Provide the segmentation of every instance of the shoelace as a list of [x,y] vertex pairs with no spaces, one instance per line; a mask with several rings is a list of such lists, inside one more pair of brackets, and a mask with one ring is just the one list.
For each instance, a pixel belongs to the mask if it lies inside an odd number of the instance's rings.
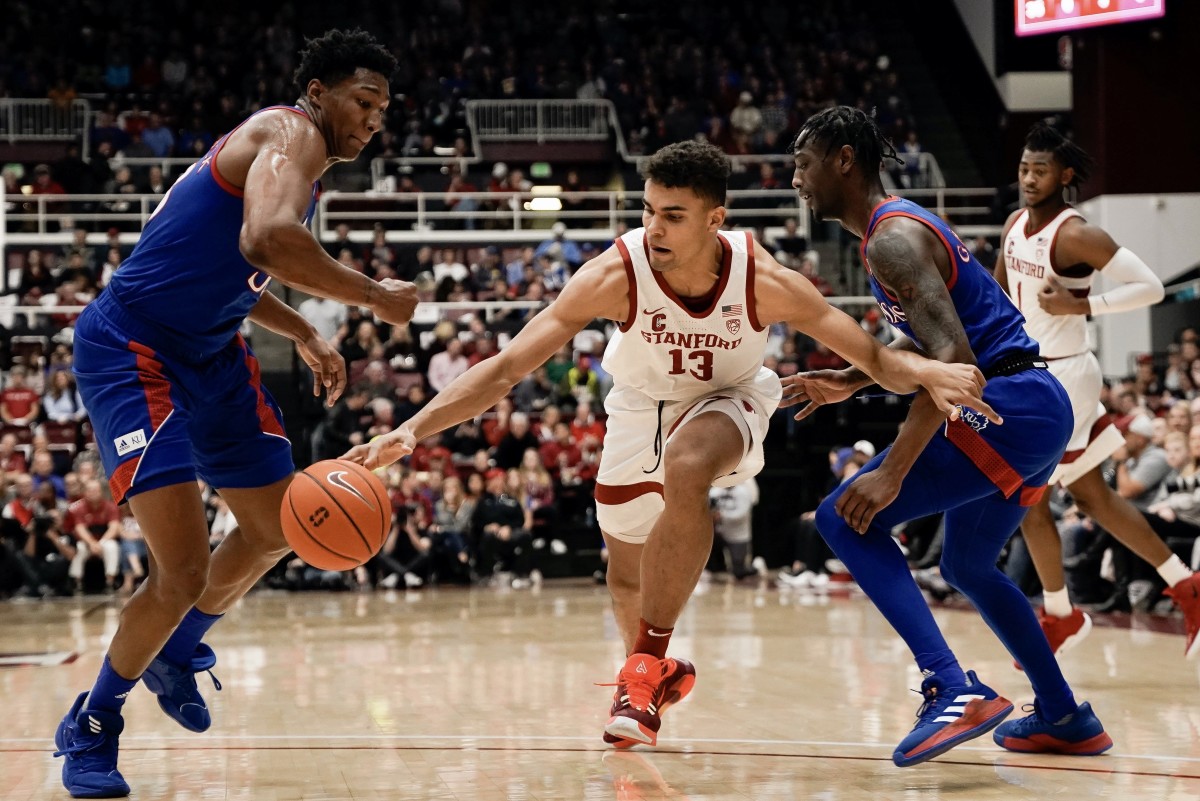
[[105,733],[93,737],[87,738],[90,742],[85,741],[83,742],[77,741],[65,749],[54,752],[53,756],[56,757],[64,756],[75,757],[87,752],[95,750],[106,744],[110,736]]
[[649,710],[652,704],[657,708],[655,701],[663,676],[663,668],[664,662],[660,660],[654,673],[638,674],[632,671],[627,672],[623,667],[616,682],[608,683],[596,683],[596,686],[624,688],[624,692],[620,700],[624,703],[634,708],[645,711]]

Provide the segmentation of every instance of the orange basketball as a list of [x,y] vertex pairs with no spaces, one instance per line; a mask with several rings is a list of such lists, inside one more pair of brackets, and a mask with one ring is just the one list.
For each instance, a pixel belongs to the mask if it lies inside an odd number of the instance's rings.
[[314,567],[325,570],[348,570],[363,564],[380,550],[389,531],[392,514],[391,503],[383,483],[375,474],[360,465],[345,460],[324,460],[316,463],[297,474],[286,492],[281,509],[282,528],[289,545],[300,558]]

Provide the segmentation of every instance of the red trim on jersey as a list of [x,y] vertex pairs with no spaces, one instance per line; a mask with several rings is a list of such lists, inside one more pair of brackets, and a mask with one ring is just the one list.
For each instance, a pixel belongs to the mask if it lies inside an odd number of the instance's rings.
[[135,354],[139,380],[142,385],[149,413],[153,435],[174,409],[170,394],[171,383],[162,372],[162,363],[155,358],[157,354],[146,346],[131,340],[127,344],[128,349]]
[[[732,249],[725,239],[718,234],[718,239],[722,248],[721,274],[718,279],[715,291],[707,308],[699,312],[692,311],[687,305],[685,301],[680,298],[658,271],[651,269],[655,280],[660,288],[672,302],[694,319],[703,319],[712,314],[728,283],[732,259]],[[649,262],[648,244],[644,236],[642,244]]]
[[747,248],[746,281],[746,302],[747,316],[752,329],[757,332],[762,331],[764,327],[760,324],[756,313],[754,240],[752,234],[748,231],[746,232]]
[[628,332],[635,322],[637,313],[637,282],[631,256],[626,245],[620,237],[614,241],[622,259],[629,287],[628,295],[629,303],[629,312],[626,321],[618,326],[622,333]]
[[[917,215],[904,211],[895,211],[886,213],[880,217],[872,228],[872,236],[879,223],[893,217],[904,217],[912,219],[926,226],[937,235],[946,248],[951,267],[951,273],[945,284],[948,291],[952,290],[956,284],[958,276],[958,255],[955,248],[943,234],[940,229],[935,226],[929,221]],[[865,259],[865,241],[863,254]]]
[[1075,461],[1084,454],[1086,450],[1093,442],[1097,440],[1106,429],[1113,425],[1114,415],[1106,413],[1100,416],[1093,425],[1089,433],[1088,442],[1085,447],[1080,449],[1067,451],[1064,456],[1060,461],[1061,464],[1069,464]]
[[251,354],[245,341],[239,333],[236,340],[243,351],[245,364],[249,374],[248,382],[256,395],[257,411],[261,429],[264,433],[287,437],[279,421],[271,407],[267,404],[261,385],[261,379],[259,363],[256,357]]
[[[1049,247],[1049,261],[1052,271],[1056,274],[1071,277],[1087,277],[1093,272],[1093,268],[1085,263],[1071,265],[1060,270],[1057,262],[1056,253],[1056,248],[1057,240],[1063,229],[1071,220],[1064,220],[1062,224],[1057,228],[1051,240]],[[1080,270],[1081,267],[1085,269]]]
[[1086,447],[1085,448],[1066,451],[1060,460],[1060,464],[1068,464],[1072,463],[1085,453]]
[[595,488],[594,497],[597,503],[608,505],[619,505],[633,500],[644,495],[651,493],[663,494],[663,485],[659,482],[640,482],[635,484],[623,485],[610,485],[597,483]]
[[220,174],[217,164],[217,158],[224,145],[233,134],[256,114],[271,110],[280,109],[301,115],[308,119],[312,120],[307,113],[297,108],[289,106],[270,106],[250,115],[227,134],[220,139],[214,147],[211,155],[204,158],[209,161],[211,174],[218,185],[224,190],[235,197],[242,198],[244,194],[244,188],[236,186],[227,180]]
[[1008,499],[1024,485],[1023,479],[1007,461],[973,428],[960,419],[946,422],[946,436],[967,458],[971,460],[1002,493]]
[[1028,230],[1030,219],[1028,209],[1025,210],[1026,220],[1022,226],[1022,230],[1026,239],[1036,235],[1047,227],[1069,210],[1073,210],[1073,207],[1068,204],[1056,214],[1032,231]]
[[119,504],[123,502],[126,494],[129,490],[138,467],[142,454],[139,454],[133,458],[119,465],[113,473],[109,480],[110,490],[114,501]]

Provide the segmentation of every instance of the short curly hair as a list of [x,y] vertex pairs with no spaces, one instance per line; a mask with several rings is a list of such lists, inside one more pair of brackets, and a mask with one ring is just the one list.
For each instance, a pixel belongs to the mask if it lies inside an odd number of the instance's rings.
[[318,38],[308,39],[300,55],[300,61],[292,79],[303,90],[311,80],[316,79],[327,85],[334,85],[354,75],[357,69],[362,68],[381,74],[390,81],[397,67],[397,59],[370,34],[358,28],[351,30],[331,29]]
[[723,151],[710,143],[691,140],[669,145],[659,150],[646,161],[641,171],[644,178],[668,188],[682,187],[691,189],[699,197],[717,206],[725,205],[728,179],[731,173],[730,161]]

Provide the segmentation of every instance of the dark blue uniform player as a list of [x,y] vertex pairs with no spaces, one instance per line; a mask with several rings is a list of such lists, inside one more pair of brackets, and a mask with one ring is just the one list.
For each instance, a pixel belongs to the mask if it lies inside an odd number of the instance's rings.
[[[872,118],[858,110],[840,106],[812,117],[794,142],[794,185],[819,219],[839,220],[845,229],[861,237],[872,290],[885,316],[908,336],[892,346],[916,349],[937,360],[977,364],[988,379],[983,398],[1003,419],[1002,426],[967,408],[957,420],[947,420],[924,393],[919,393],[895,442],[821,503],[816,519],[821,534],[909,647],[925,677],[920,689],[925,699],[912,732],[897,746],[892,759],[900,767],[919,763],[995,728],[995,742],[1011,750],[1097,755],[1113,745],[1088,704],[1077,705],[1024,594],[996,567],[998,555],[1031,504],[1037,502],[1069,439],[1073,422],[1069,398],[1038,356],[1038,345],[1023,331],[1023,318],[994,280],[939,218],[913,203],[886,195],[879,177],[882,157],[896,157]],[[1029,676],[1035,693],[1035,711],[1027,717],[1001,724],[1013,705],[961,667],[946,643],[889,532],[896,524],[937,512],[945,512],[945,543],[941,564],[942,576],[966,595]],[[820,371],[785,379],[784,405],[807,402],[797,417],[805,416],[821,404],[842,400],[872,381],[854,368],[844,371]]]
[[[130,792],[117,767],[122,704],[140,678],[158,697],[159,707],[187,729],[203,732],[212,723],[194,675],[213,666],[216,655],[201,641],[207,630],[287,552],[278,510],[294,469],[278,408],[261,384],[258,361],[237,332],[244,318],[292,339],[315,376],[314,395],[323,387],[331,404],[345,387],[345,362],[303,317],[265,290],[271,278],[315,295],[369,308],[384,321],[400,325],[410,320],[417,301],[414,285],[394,280],[375,282],[329,258],[307,228],[319,176],[333,163],[355,159],[381,125],[396,59],[367,33],[334,31],[307,43],[295,76],[304,94],[294,107],[274,107],[257,112],[221,140],[174,184],[146,226],[135,250],[100,297],[79,318],[75,338],[75,369],[115,500],[131,504],[156,566],[123,610],[122,619],[92,691],[79,695],[55,734],[66,787],[74,797],[120,797]],[[197,476],[218,490],[241,525],[210,556],[206,521]]]

